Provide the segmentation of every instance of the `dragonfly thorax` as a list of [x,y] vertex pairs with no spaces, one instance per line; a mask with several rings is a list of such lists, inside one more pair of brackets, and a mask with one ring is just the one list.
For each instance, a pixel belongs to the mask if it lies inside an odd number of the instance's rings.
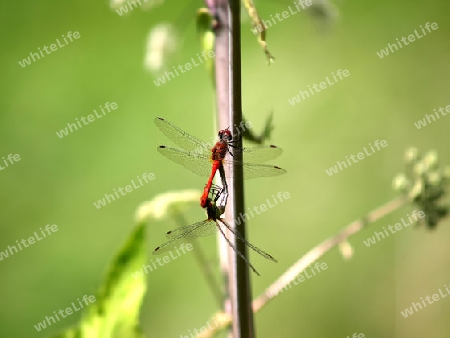
[[212,149],[211,152],[211,159],[214,161],[220,161],[224,159],[229,149],[229,146],[227,142],[222,140],[220,141],[218,141]]

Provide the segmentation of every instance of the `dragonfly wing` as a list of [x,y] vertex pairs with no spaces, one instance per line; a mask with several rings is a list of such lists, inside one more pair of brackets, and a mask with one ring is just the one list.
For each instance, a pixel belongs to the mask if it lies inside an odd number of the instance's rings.
[[265,258],[271,260],[275,262],[277,262],[277,261],[273,256],[262,250],[257,247],[246,240],[238,231],[234,230],[231,226],[226,223],[224,219],[219,219],[221,220],[217,220],[222,224],[235,235],[235,237],[239,239],[241,241],[247,246]]
[[212,236],[217,232],[217,228],[216,223],[212,220],[206,220],[190,225],[181,227],[167,232],[166,236],[171,239],[179,237],[182,237],[186,239],[190,239],[195,238]]
[[243,158],[246,162],[255,163],[263,163],[267,161],[272,160],[278,157],[283,153],[282,149],[272,145],[269,146],[262,146],[247,148],[243,148]]
[[[262,177],[269,177],[278,176],[286,173],[286,170],[276,166],[272,165],[263,164],[243,163],[244,175],[244,179],[250,179]],[[234,162],[225,160],[223,162],[226,178],[229,174],[232,166]]]
[[208,156],[194,154],[190,152],[184,150],[172,148],[164,146],[160,146],[156,149],[163,155],[174,162],[179,164],[196,174],[202,176],[210,176],[212,168],[212,163]]
[[235,251],[237,255],[239,255],[248,266],[259,276],[260,276],[259,272],[256,269],[250,262],[238,249],[227,237],[224,231],[219,227],[218,228],[219,230],[225,240],[231,248]]
[[251,164],[249,163],[245,164],[244,162],[244,179],[249,179],[261,177],[269,177],[278,176],[286,173],[287,171],[277,166],[260,164]]
[[154,122],[159,129],[170,139],[178,146],[185,150],[192,152],[196,154],[210,154],[213,146],[191,135],[162,118],[156,117],[154,120]]
[[215,222],[211,220],[206,220],[197,223],[179,228],[168,232],[166,236],[170,238],[170,240],[161,245],[154,250],[152,254],[163,254],[168,252],[172,250],[176,247],[185,242],[199,237],[204,237],[209,236],[217,232],[217,227]]

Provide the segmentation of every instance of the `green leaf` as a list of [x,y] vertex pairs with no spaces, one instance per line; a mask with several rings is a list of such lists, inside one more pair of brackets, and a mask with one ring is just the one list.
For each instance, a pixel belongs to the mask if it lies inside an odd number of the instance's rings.
[[138,224],[125,244],[114,259],[111,265],[105,281],[101,287],[95,302],[86,309],[79,327],[70,329],[61,334],[54,337],[56,338],[140,338],[144,337],[139,327],[139,311],[146,289],[146,281],[145,274],[141,270],[146,261],[145,238],[145,223],[143,222]]

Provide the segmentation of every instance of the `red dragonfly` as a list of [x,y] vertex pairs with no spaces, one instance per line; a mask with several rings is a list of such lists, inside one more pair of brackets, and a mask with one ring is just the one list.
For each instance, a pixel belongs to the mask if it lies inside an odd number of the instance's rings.
[[232,232],[235,237],[257,253],[265,258],[275,262],[278,262],[273,256],[255,246],[242,237],[242,235],[231,227],[224,219],[220,217],[225,211],[227,200],[227,193],[224,193],[222,189],[214,185],[211,190],[212,197],[207,197],[207,203],[206,210],[208,218],[205,220],[194,224],[181,227],[167,232],[166,235],[169,239],[169,241],[155,248],[153,252],[156,255],[166,253],[178,246],[181,243],[195,238],[211,236],[219,231],[232,249],[238,254],[255,273],[259,276],[260,274],[246,258],[226,236],[221,226],[223,226]]
[[[158,152],[173,161],[183,166],[193,172],[201,176],[208,176],[209,178],[200,201],[201,207],[206,208],[208,196],[216,171],[219,170],[225,190],[227,193],[226,177],[235,161],[224,159],[227,153],[230,153],[230,148],[234,148],[231,132],[227,129],[219,131],[219,141],[211,148],[210,144],[206,143],[191,135],[162,118],[157,117],[154,121],[158,128],[169,138],[182,149],[171,148],[163,145],[158,147]],[[262,177],[270,177],[280,175],[286,173],[286,170],[276,166],[264,164],[259,164],[278,157],[282,153],[281,149],[272,145],[270,146],[261,146],[242,149],[244,159],[249,160],[256,163],[243,162],[244,178],[247,179]]]

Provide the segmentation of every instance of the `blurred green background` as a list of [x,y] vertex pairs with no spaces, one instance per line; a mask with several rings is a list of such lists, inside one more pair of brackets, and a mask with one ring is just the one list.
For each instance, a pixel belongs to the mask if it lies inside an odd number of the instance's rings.
[[[95,294],[102,280],[106,266],[134,227],[134,212],[140,203],[166,191],[204,187],[204,180],[157,154],[156,145],[172,143],[153,125],[154,117],[161,116],[202,139],[208,140],[214,133],[213,97],[209,78],[203,67],[197,67],[158,88],[152,81],[156,78],[143,68],[147,35],[154,25],[168,19],[182,32],[180,49],[170,65],[185,63],[200,51],[195,32],[195,13],[202,1],[168,1],[161,7],[149,12],[136,9],[122,18],[104,1],[4,1],[0,4],[1,32],[0,157],[18,153],[22,160],[0,172],[2,197],[0,252],[48,224],[58,224],[59,232],[0,262],[0,337],[34,337],[51,335],[80,320],[80,311],[38,333],[32,326],[86,294]],[[449,104],[450,4],[446,1],[343,1],[336,3],[340,14],[336,22],[325,30],[304,11],[268,29],[268,44],[277,61],[269,68],[247,20],[242,24],[243,111],[258,132],[263,126],[265,117],[273,109],[275,128],[271,141],[286,151],[275,163],[289,171],[285,176],[246,182],[246,207],[259,205],[276,193],[288,191],[291,198],[248,222],[250,241],[273,254],[280,262],[275,265],[251,253],[252,262],[263,276],[252,276],[255,297],[308,250],[355,219],[396,197],[390,186],[395,173],[403,171],[403,151],[412,144],[423,150],[436,149],[443,163],[450,164],[449,143],[450,116],[441,119],[419,130],[412,124],[437,108]],[[405,319],[399,312],[450,282],[450,231],[447,220],[434,231],[410,227],[368,248],[361,242],[383,226],[396,223],[412,210],[405,207],[351,238],[355,256],[346,262],[337,249],[318,261],[328,263],[328,270],[278,296],[255,317],[258,337],[347,337],[358,331],[368,337],[450,337],[450,298],[443,299]],[[217,307],[191,253],[150,273],[140,322],[147,337],[179,337],[203,326]],[[60,140],[55,132],[108,101],[118,103],[119,109]],[[287,100],[309,85],[319,82],[339,69],[349,69],[350,77],[292,107]],[[388,147],[331,177],[324,170],[378,139],[388,141]],[[157,179],[98,210],[92,203],[145,172],[153,172]],[[402,36],[406,36],[427,22],[438,22],[439,29],[381,60],[375,53]],[[23,69],[17,62],[70,31],[80,31],[80,38]],[[176,225],[171,222],[152,222],[148,228],[148,258],[152,260],[151,249],[164,241],[164,233]],[[263,19],[286,9],[289,2],[264,0],[257,2]],[[203,239],[202,244],[212,262],[218,262],[215,239]],[[204,218],[203,211],[194,205],[186,216],[191,223]]]

